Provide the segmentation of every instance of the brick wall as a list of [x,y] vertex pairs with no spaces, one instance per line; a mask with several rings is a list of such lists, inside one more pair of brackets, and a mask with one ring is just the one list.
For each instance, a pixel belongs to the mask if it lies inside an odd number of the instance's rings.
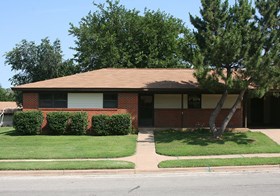
[[[138,112],[138,94],[130,93],[119,93],[118,98],[118,109],[111,108],[95,109],[75,108],[76,109],[70,108],[44,108],[42,109],[45,118],[46,116],[47,113],[57,111],[76,112],[83,111],[88,113],[88,117],[89,127],[90,129],[92,116],[102,114],[112,116],[110,115],[119,114],[130,113],[132,118],[132,124],[133,128],[137,129],[138,127],[138,116],[137,118]],[[46,121],[44,117],[43,127],[46,126]]]
[[[182,127],[182,123],[184,128],[185,127],[198,127],[202,126],[206,127],[210,126],[208,124],[209,118],[213,110],[211,109],[184,109],[183,112],[183,116],[182,114],[182,110],[180,109],[156,109],[154,115],[155,123],[155,127],[172,127],[176,128],[178,127]],[[242,123],[243,119],[242,110],[238,109],[235,113],[230,122],[228,126],[231,127],[242,127]],[[230,109],[223,109],[217,118],[216,126],[220,126],[224,118],[228,113]]]
[[96,109],[74,108],[76,109],[70,108],[39,108],[38,93],[23,93],[23,110],[27,110],[40,109],[43,113],[45,118],[42,127],[44,128],[46,125],[46,114],[50,112],[60,111],[73,112],[84,111],[88,113],[89,128],[91,126],[91,122],[92,116],[97,115],[103,114],[108,115],[130,113],[132,117],[132,122],[133,128],[137,129],[138,127],[138,94],[136,93],[119,93],[118,96],[118,109],[105,108],[103,109]]
[[39,104],[39,100],[38,93],[23,93],[23,110],[28,109],[38,109]]
[[[208,122],[212,109],[183,109],[183,120],[182,117],[182,109],[155,109],[154,114],[154,123],[155,127],[181,127],[183,123],[183,127],[187,127],[208,126]],[[91,124],[91,120],[92,116],[102,114],[111,115],[115,114],[130,113],[132,117],[132,124],[135,129],[139,128],[138,127],[138,93],[118,93],[118,109],[112,109],[108,108],[100,109],[85,109],[83,108],[79,109],[63,108],[59,109],[55,108],[45,108],[41,109],[46,117],[47,112],[61,111],[76,112],[80,111],[84,111],[88,113],[89,127]],[[38,93],[23,93],[23,110],[27,110],[38,109]],[[238,109],[229,124],[229,127],[242,127],[243,115],[242,110]],[[229,111],[228,109],[223,109],[217,119],[217,126],[221,125],[223,118]],[[46,120],[44,120],[43,126],[47,125],[46,124]]]
[[125,109],[127,113],[130,113],[132,117],[132,124],[135,129],[139,128],[138,127],[138,94],[136,93],[119,93],[118,96],[118,107],[122,109]]
[[[189,110],[184,110],[184,117],[183,121],[184,127],[191,127],[204,126],[209,127],[208,122],[213,109],[187,109]],[[243,118],[242,111],[241,109],[237,109],[234,115],[228,125],[228,127],[236,128],[237,127],[242,127],[243,122],[242,124]],[[220,126],[221,125],[224,118],[228,113],[229,111],[229,109],[223,109],[217,117],[216,126]]]
[[168,127],[173,128],[171,127],[178,128],[182,126],[182,119],[181,117],[182,113],[181,109],[155,109],[154,112],[154,126],[157,127]]

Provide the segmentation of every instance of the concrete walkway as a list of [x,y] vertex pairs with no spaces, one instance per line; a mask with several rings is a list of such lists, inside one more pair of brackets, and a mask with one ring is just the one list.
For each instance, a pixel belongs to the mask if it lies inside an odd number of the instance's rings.
[[[196,159],[219,158],[233,158],[256,157],[280,157],[280,153],[271,153],[249,154],[244,154],[224,155],[220,155],[198,156],[165,156],[157,154],[156,153],[155,151],[154,132],[149,130],[150,131],[139,131],[138,136],[136,154],[131,157],[121,158],[117,160],[122,160],[131,161],[135,163],[136,164],[136,168],[135,169],[140,171],[149,170],[159,170],[158,165],[161,161],[169,160],[192,159]],[[262,132],[275,141],[279,144],[280,144],[280,131],[279,129],[277,130],[265,130],[260,132]],[[253,130],[256,131],[258,130]]]

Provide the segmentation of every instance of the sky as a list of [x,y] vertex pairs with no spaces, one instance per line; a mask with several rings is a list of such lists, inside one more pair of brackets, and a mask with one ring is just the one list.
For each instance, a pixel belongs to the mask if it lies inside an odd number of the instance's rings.
[[[94,11],[97,9],[93,5],[93,0],[0,0],[0,7],[2,8],[0,14],[0,85],[5,88],[10,88],[11,84],[9,80],[15,73],[11,69],[10,65],[5,65],[5,59],[4,54],[12,50],[22,39],[26,39],[28,41],[35,41],[36,44],[39,44],[41,39],[48,37],[52,42],[58,39],[61,41],[62,50],[64,55],[64,59],[72,58],[75,51],[69,48],[75,46],[74,41],[74,37],[68,33],[70,27],[69,23],[72,23],[77,26],[82,17],[86,16],[90,11]],[[200,0],[120,0],[120,3],[129,9],[135,9],[143,12],[145,7],[152,10],[161,10],[183,20],[189,28],[193,28],[189,21],[189,12],[193,15],[199,15]],[[95,0],[94,3],[104,3],[106,0]]]

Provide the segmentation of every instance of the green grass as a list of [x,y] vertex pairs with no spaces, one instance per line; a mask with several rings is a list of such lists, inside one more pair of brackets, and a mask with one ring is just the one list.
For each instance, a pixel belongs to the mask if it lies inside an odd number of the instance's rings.
[[211,155],[236,154],[265,153],[280,153],[280,145],[279,145],[263,134],[258,132],[252,132],[234,133],[230,132],[224,134],[222,139],[218,140],[214,140],[211,133],[207,130],[185,131],[186,132],[180,131],[169,130],[165,131],[155,131],[156,152],[163,155],[176,156],[188,156]]
[[19,162],[0,162],[0,170],[75,170],[96,169],[132,169],[135,167],[134,163],[124,161],[102,160],[99,160],[95,161],[48,161],[41,162],[41,161]]
[[174,160],[164,161],[159,164],[160,169],[161,168],[176,168],[195,167],[203,167],[224,166],[239,166],[260,165],[276,165],[280,164],[280,157],[274,157],[264,158],[256,157],[254,158],[237,158],[217,159],[206,159],[178,160]]
[[106,158],[123,157],[132,155],[135,153],[136,145],[136,135],[118,136],[48,136],[44,135],[30,136],[22,136],[16,135],[13,128],[0,128],[0,159],[31,159],[70,158]]

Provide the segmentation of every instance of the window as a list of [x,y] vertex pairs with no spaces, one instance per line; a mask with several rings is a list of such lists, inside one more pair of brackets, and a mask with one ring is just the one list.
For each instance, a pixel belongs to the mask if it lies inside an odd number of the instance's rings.
[[188,97],[188,108],[201,108],[201,95],[199,94],[189,94]]
[[39,107],[42,108],[67,108],[67,93],[40,93],[39,96]]
[[118,108],[118,94],[114,93],[104,93],[103,96],[103,108]]

